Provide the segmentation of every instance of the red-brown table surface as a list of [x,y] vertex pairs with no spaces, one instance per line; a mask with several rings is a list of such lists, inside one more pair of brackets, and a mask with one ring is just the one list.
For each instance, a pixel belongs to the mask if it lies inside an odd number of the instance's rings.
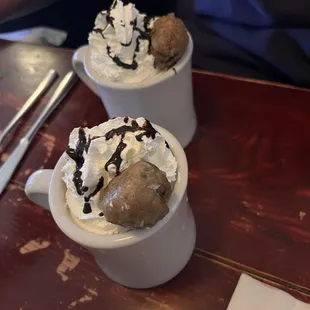
[[[307,90],[205,73],[193,72],[195,103],[199,124],[196,138],[186,150],[189,163],[189,181],[188,194],[197,224],[197,241],[194,253],[187,267],[172,281],[155,289],[145,290],[131,290],[114,283],[103,274],[87,251],[69,239],[58,229],[49,212],[31,203],[25,196],[23,189],[28,176],[37,169],[53,167],[66,146],[69,133],[74,127],[95,125],[106,120],[107,116],[101,102],[82,82],[78,82],[69,94],[44,125],[36,136],[7,189],[0,197],[0,309],[78,309],[204,309],[225,310],[241,273],[246,272],[255,277],[289,292],[302,300],[310,302],[310,168],[310,92]],[[71,67],[72,51],[4,41],[0,41],[0,129],[3,129],[50,68],[55,68],[62,77]],[[24,132],[33,122],[52,93],[54,86],[6,141],[1,157],[3,163]]]

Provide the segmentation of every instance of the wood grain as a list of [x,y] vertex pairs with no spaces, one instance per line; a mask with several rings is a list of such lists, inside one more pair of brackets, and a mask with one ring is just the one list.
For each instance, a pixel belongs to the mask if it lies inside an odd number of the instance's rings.
[[[228,264],[213,259],[207,256],[199,250],[195,250],[194,254],[186,268],[175,279],[164,285],[151,290],[130,290],[112,282],[102,273],[87,250],[70,240],[58,229],[49,212],[32,204],[24,195],[22,183],[9,184],[9,189],[0,199],[0,211],[1,217],[7,220],[0,222],[0,251],[1,255],[0,266],[0,304],[2,309],[84,309],[89,306],[93,309],[110,309],[178,309],[182,310],[195,309],[200,310],[207,309],[222,310],[226,309],[239,277],[240,270]],[[62,277],[57,270],[68,251],[78,263],[72,270],[66,269],[64,273],[66,277]],[[279,285],[271,281],[271,284],[287,291],[302,300],[310,302],[309,295],[290,290],[284,285]],[[48,246],[35,250],[29,246],[30,242],[44,243]],[[21,253],[21,248],[29,248],[29,252]],[[266,280],[258,276],[259,280]]]
[[[0,309],[83,309],[87,307],[96,309],[133,309],[226,309],[228,303],[241,272],[246,272],[264,281],[288,291],[299,298],[309,302],[310,274],[308,270],[310,233],[310,164],[308,159],[310,150],[310,93],[306,90],[249,81],[204,73],[193,73],[195,100],[199,124],[197,135],[192,143],[186,150],[189,162],[189,198],[197,223],[197,248],[189,264],[182,273],[169,283],[153,290],[140,291],[125,289],[113,283],[100,271],[87,251],[71,241],[59,231],[48,212],[32,204],[24,195],[23,188],[30,173],[40,168],[53,168],[67,144],[67,139],[72,128],[82,125],[91,127],[106,120],[107,116],[98,97],[93,94],[80,81],[73,89],[40,130],[7,189],[0,199]],[[0,130],[4,127],[50,68],[55,68],[63,76],[71,67],[71,51],[0,41]],[[21,123],[12,136],[6,140],[0,159],[4,161],[25,131],[43,108],[55,85]],[[65,255],[69,257],[62,266]]]
[[[194,85],[199,121],[199,140],[191,144],[187,151],[189,161],[190,173],[189,198],[196,217],[198,232],[197,246],[208,251],[304,286],[310,287],[310,279],[307,266],[310,255],[309,241],[310,233],[310,178],[310,165],[308,159],[310,149],[309,122],[310,116],[309,91],[293,89],[233,80],[228,78],[194,74]],[[305,216],[301,219],[300,212],[304,212]]]
[[[8,191],[0,197],[0,210],[1,218],[7,221],[0,221],[0,250],[1,254],[0,267],[0,301],[1,309],[70,309],[70,304],[77,302],[72,308],[77,309],[84,309],[89,306],[93,309],[113,309],[202,309],[225,310],[239,277],[238,271],[230,270],[215,264],[201,256],[194,255],[188,265],[177,278],[162,286],[152,290],[130,290],[112,282],[102,273],[87,250],[70,240],[58,229],[49,212],[32,204],[24,195],[23,188],[20,184],[11,184]],[[63,274],[67,277],[63,277],[56,271],[68,251],[78,263],[72,270],[67,269]],[[33,247],[29,246],[29,242],[46,243],[46,247],[34,251]],[[77,301],[86,296],[92,299],[82,302]],[[29,248],[28,252],[21,254],[21,248]]]

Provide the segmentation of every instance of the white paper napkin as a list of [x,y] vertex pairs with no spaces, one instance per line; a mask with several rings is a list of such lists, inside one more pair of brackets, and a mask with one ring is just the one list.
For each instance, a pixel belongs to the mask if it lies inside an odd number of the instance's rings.
[[31,28],[17,31],[8,33],[0,33],[0,39],[3,39],[13,41],[20,41],[24,42],[41,44],[48,45],[59,46],[66,40],[67,36],[67,32],[57,29],[46,27],[34,27],[36,28]]
[[263,283],[243,273],[240,278],[231,300],[227,310],[310,310],[310,305],[309,305],[298,300],[289,294],[276,288]]

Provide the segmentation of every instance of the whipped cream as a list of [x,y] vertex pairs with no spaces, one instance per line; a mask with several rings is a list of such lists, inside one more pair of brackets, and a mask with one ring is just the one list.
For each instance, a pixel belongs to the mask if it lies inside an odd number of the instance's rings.
[[154,76],[158,75],[160,72],[154,68],[154,56],[149,54],[150,38],[150,32],[154,24],[155,18],[149,18],[146,14],[142,14],[136,9],[134,4],[131,3],[124,5],[122,1],[115,0],[109,10],[100,12],[95,21],[95,25],[93,31],[89,34],[90,56],[91,66],[93,70],[103,78],[116,82],[131,83],[137,83]]
[[69,144],[67,152],[67,161],[62,169],[63,173],[63,179],[67,187],[66,200],[72,215],[76,223],[86,230],[100,234],[112,234],[121,233],[127,231],[128,229],[107,222],[99,206],[101,190],[117,175],[134,163],[143,160],[147,161],[155,165],[166,174],[167,178],[170,183],[175,182],[177,177],[177,163],[175,158],[165,140],[152,126],[146,119],[142,118],[133,119],[128,117],[117,117],[92,128],[75,128],[71,133],[69,139]]

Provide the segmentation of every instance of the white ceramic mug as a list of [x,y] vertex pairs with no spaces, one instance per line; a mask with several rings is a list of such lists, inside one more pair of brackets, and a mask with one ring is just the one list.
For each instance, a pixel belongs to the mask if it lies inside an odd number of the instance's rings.
[[183,56],[173,68],[154,78],[138,83],[126,83],[112,82],[102,78],[93,70],[91,70],[90,60],[90,46],[85,46],[81,47],[74,53],[72,61],[74,69],[78,75],[90,89],[100,96],[110,118],[117,116],[129,116],[135,118],[142,116],[170,131],[180,142],[183,147],[187,146],[193,137],[197,126],[196,116],[193,103],[191,60],[193,49],[193,42],[191,36],[188,46]]
[[65,197],[66,187],[62,179],[62,174],[61,170],[65,162],[65,155],[62,155],[53,170],[40,170],[33,173],[27,181],[25,189],[26,195],[37,204],[50,209],[54,219],[61,230],[70,238],[90,250],[96,259],[99,266],[111,279],[125,286],[133,288],[147,288],[156,286],[168,281],[178,274],[187,263],[194,249],[196,234],[195,224],[192,212],[187,200],[187,193],[188,169],[186,156],[180,144],[172,134],[160,127],[153,125],[166,140],[178,163],[178,179],[175,184],[173,192],[168,203],[170,211],[166,216],[150,229],[134,230],[121,234],[109,236],[99,235],[83,230],[74,221],[65,205]]

